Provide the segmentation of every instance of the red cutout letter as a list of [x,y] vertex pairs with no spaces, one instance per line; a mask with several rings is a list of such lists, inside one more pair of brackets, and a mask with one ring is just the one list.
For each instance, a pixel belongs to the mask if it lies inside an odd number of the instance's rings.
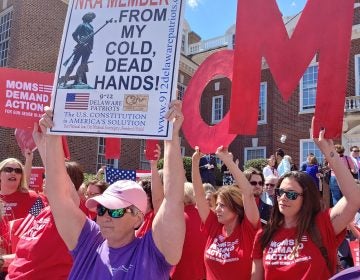
[[346,88],[348,63],[350,47],[354,4],[354,0],[308,0],[305,8],[291,38],[289,38],[275,0],[243,0],[238,2],[234,64],[234,73],[230,111],[230,132],[240,134],[255,134],[258,120],[259,89],[261,70],[261,58],[265,57],[278,87],[284,99],[288,100],[290,96],[297,86],[301,77],[316,53],[319,52],[319,66],[315,115],[315,136],[321,126],[325,128],[327,138],[339,137],[341,133]]
[[217,75],[222,75],[227,77],[232,81],[233,50],[223,50],[215,53],[208,57],[200,66],[191,80],[184,95],[183,106],[184,122],[182,128],[184,134],[188,142],[192,147],[199,146],[201,151],[205,153],[214,153],[218,147],[222,145],[227,146],[233,141],[236,135],[228,133],[229,129],[229,113],[225,115],[221,122],[214,126],[210,126],[203,121],[200,112],[200,101],[203,90],[211,79]]

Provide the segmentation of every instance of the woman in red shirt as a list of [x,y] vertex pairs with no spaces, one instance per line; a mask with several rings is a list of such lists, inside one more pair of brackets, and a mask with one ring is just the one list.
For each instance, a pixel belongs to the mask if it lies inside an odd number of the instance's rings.
[[199,169],[199,163],[201,154],[197,146],[192,159],[192,177],[196,202],[202,223],[202,230],[207,237],[204,256],[207,280],[220,280],[224,279],[228,280],[241,278],[245,279],[249,279],[251,274],[251,251],[256,232],[260,225],[259,220],[259,214],[251,186],[247,179],[233,161],[231,155],[226,148],[218,147],[216,154],[226,165],[237,183],[237,186],[223,186],[215,193],[216,203],[215,213],[211,211],[207,202],[201,180]]
[[335,273],[337,260],[336,255],[337,248],[343,239],[346,227],[351,221],[360,205],[360,191],[348,169],[342,162],[334,147],[333,142],[324,138],[325,130],[320,130],[319,139],[313,139],[336,174],[344,197],[333,208],[321,211],[319,193],[312,178],[307,174],[295,171],[286,173],[280,178],[275,191],[276,197],[272,214],[269,222],[265,228],[257,234],[252,255],[253,259],[252,279],[327,279]]
[[[2,241],[1,247],[4,253],[11,253],[12,250],[10,240],[9,225],[8,223],[13,220],[26,217],[32,207],[39,196],[36,192],[29,190],[28,187],[25,172],[25,168],[19,160],[14,158],[8,158],[0,162],[0,199],[2,200],[4,212],[0,226]],[[31,165],[32,157],[32,153],[30,158],[27,157],[30,155],[26,155],[27,159],[26,164]]]

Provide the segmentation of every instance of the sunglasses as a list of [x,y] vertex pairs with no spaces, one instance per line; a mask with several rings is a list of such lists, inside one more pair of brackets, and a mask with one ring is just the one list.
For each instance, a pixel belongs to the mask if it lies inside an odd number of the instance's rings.
[[130,209],[128,208],[113,209],[109,209],[105,207],[102,205],[98,204],[97,209],[97,215],[100,216],[104,216],[106,212],[107,211],[110,217],[113,218],[120,218],[124,216],[126,214],[124,213],[130,212]]
[[278,188],[276,188],[275,191],[276,196],[279,197],[280,197],[284,194],[285,194],[287,199],[292,200],[296,200],[298,196],[303,196],[303,193],[298,193],[294,191],[286,191],[282,189]]
[[260,185],[258,186],[263,186],[264,184],[264,182],[262,181],[250,181],[249,183],[253,186]]
[[268,186],[275,187],[275,184],[269,183],[265,183],[265,186],[270,187]]
[[353,152],[359,152],[359,150],[353,150]]
[[12,173],[13,171],[17,174],[22,174],[22,169],[20,168],[4,167],[1,171],[3,171],[7,173]]

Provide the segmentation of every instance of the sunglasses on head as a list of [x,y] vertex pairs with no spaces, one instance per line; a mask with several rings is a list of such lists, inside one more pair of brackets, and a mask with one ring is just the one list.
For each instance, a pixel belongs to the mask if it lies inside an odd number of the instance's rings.
[[276,188],[275,191],[276,196],[279,197],[280,197],[284,194],[286,195],[287,199],[292,200],[296,200],[298,196],[303,196],[303,193],[299,193],[294,191],[286,191],[282,189],[278,188]]
[[105,207],[102,205],[98,204],[97,209],[97,215],[100,216],[104,216],[106,212],[107,211],[110,217],[113,218],[120,218],[124,216],[125,214],[126,213],[130,211],[130,209],[128,208],[113,209],[109,209]]
[[264,184],[264,182],[262,181],[250,181],[249,183],[253,186],[260,185],[258,186],[263,186]]
[[5,167],[1,170],[7,173],[12,173],[13,171],[18,174],[22,174],[22,170],[21,168]]

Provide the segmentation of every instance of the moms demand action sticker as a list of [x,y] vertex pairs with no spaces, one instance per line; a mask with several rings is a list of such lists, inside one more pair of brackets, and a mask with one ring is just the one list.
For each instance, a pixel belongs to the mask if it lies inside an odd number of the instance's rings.
[[0,68],[0,126],[5,127],[15,128],[32,129],[35,122],[39,120],[44,111],[44,107],[50,105],[50,99],[54,77],[54,73],[49,73],[29,71],[6,68]]

